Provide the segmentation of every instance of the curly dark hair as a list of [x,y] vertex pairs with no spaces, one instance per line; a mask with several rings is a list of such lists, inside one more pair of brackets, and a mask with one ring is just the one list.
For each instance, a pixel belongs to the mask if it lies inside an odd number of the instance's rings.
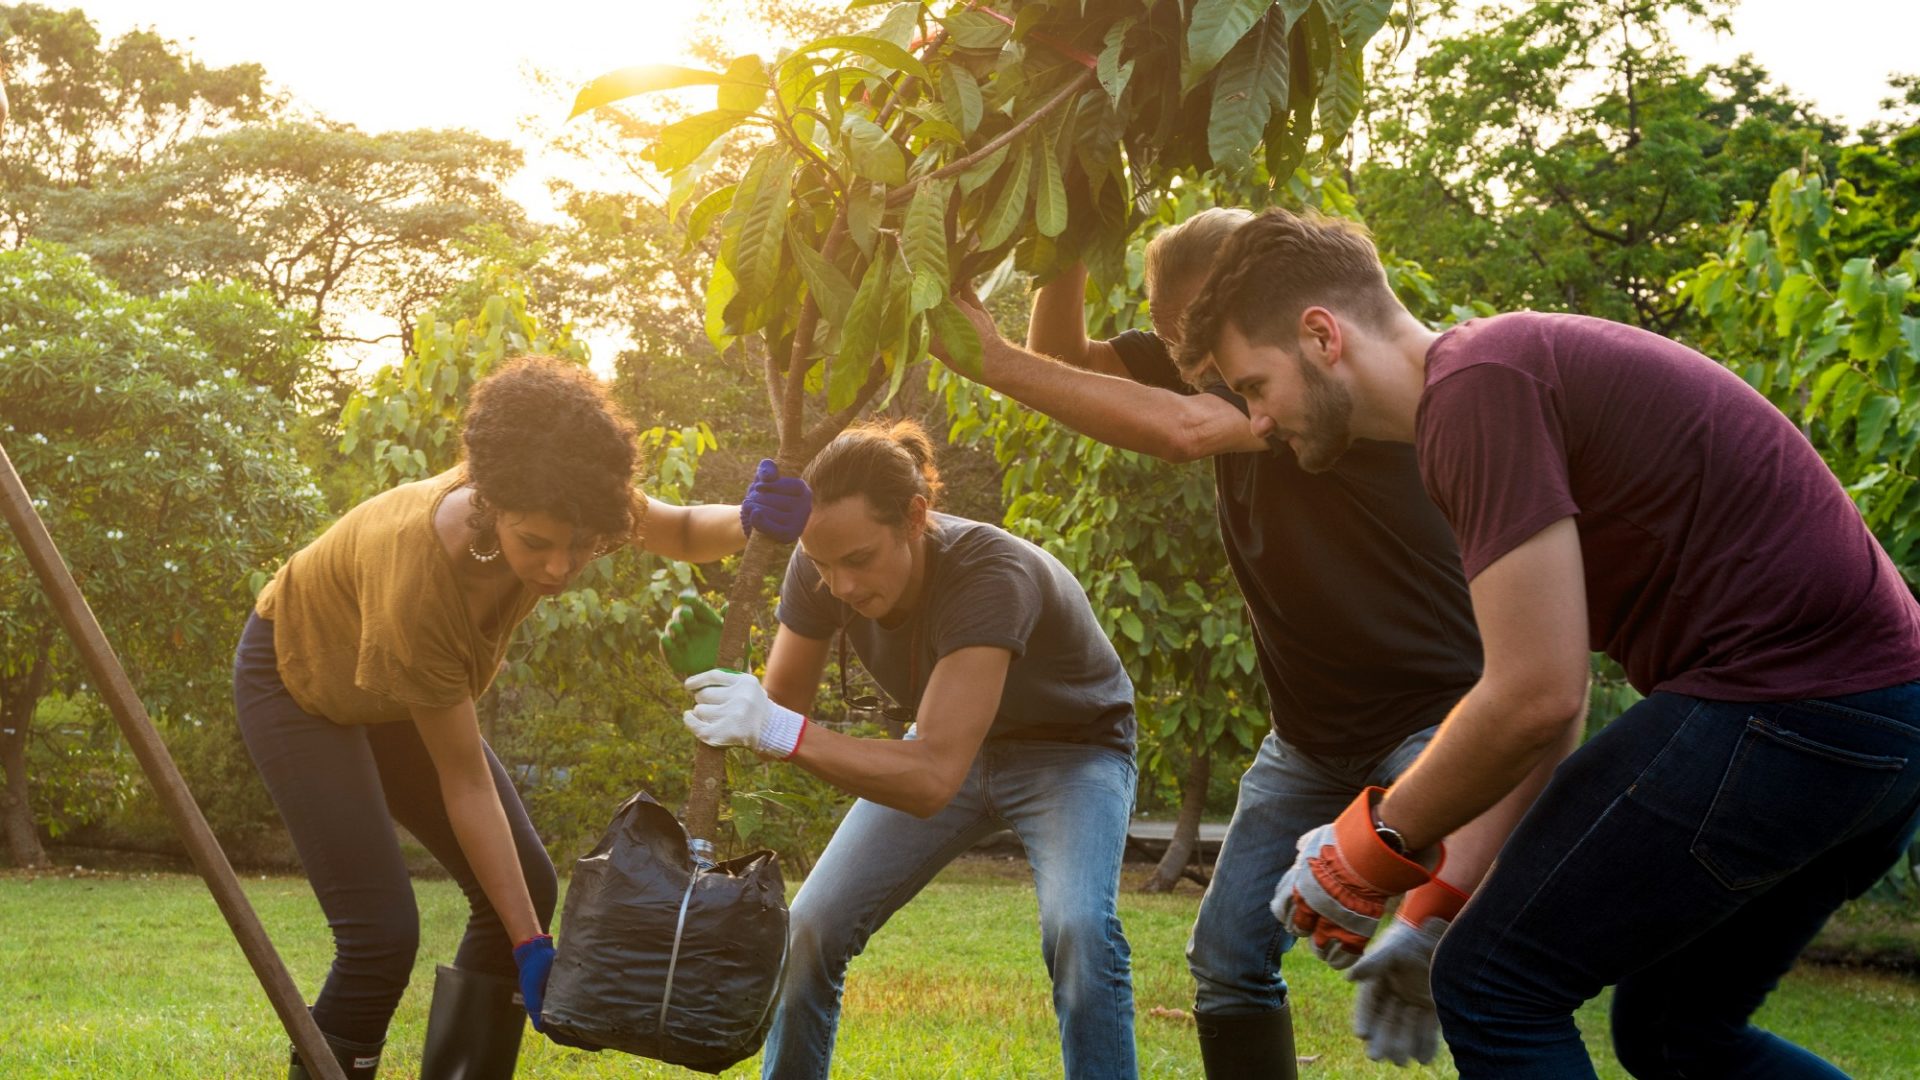
[[490,527],[493,512],[546,513],[597,539],[602,547],[614,546],[639,533],[646,502],[636,487],[640,480],[635,428],[601,382],[582,366],[549,356],[526,356],[510,361],[474,385],[462,429],[466,474],[475,491],[476,528]]

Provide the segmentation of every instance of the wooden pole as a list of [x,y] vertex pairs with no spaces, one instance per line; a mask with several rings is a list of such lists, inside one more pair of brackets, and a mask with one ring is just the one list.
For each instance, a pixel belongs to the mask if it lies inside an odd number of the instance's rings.
[[328,1080],[346,1079],[238,882],[229,863],[33,505],[25,487],[4,449],[0,446],[0,511],[22,546],[56,612],[174,825],[311,1075]]

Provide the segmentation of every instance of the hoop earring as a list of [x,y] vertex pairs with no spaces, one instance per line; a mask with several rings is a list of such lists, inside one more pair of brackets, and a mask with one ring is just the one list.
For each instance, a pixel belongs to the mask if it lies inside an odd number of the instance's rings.
[[499,541],[496,535],[493,551],[484,553],[479,550],[475,541],[469,541],[469,554],[476,561],[484,564],[492,562],[500,556],[501,550]]

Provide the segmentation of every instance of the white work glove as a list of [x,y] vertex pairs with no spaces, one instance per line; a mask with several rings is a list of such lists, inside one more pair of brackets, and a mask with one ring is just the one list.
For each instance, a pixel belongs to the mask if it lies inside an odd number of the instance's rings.
[[807,724],[805,717],[770,700],[758,680],[753,675],[715,668],[688,678],[683,685],[695,695],[695,707],[682,716],[687,729],[699,740],[715,747],[742,746],[767,756],[785,760],[794,756]]
[[1407,894],[1397,916],[1347,974],[1357,987],[1353,1019],[1353,1033],[1365,1042],[1368,1059],[1403,1066],[1414,1062],[1429,1064],[1438,1051],[1439,1025],[1430,982],[1431,960],[1442,936],[1468,897],[1438,879]]

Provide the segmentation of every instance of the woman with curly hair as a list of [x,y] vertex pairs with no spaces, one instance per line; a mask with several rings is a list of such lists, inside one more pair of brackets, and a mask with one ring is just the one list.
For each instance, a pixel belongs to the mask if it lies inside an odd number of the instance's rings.
[[[739,550],[754,527],[790,542],[807,520],[811,496],[799,478],[778,478],[764,461],[740,506],[671,506],[638,492],[635,430],[591,373],[563,361],[535,356],[513,362],[475,385],[464,422],[464,462],[441,475],[396,487],[357,506],[287,562],[260,594],[236,652],[235,693],[240,732],[285,822],[333,933],[337,954],[312,1014],[349,1078],[374,1077],[388,1024],[408,982],[419,939],[418,914],[393,822],[405,826],[461,884],[472,910],[452,966],[438,969],[421,1068],[424,1079],[510,1077],[522,1032],[517,990],[535,1024],[554,947],[546,932],[557,899],[556,873],[507,774],[481,735],[474,705],[501,666],[512,633],[541,597],[558,594],[595,556],[629,543],[671,558],[708,562]],[[290,1076],[307,1076],[296,1054]]]

